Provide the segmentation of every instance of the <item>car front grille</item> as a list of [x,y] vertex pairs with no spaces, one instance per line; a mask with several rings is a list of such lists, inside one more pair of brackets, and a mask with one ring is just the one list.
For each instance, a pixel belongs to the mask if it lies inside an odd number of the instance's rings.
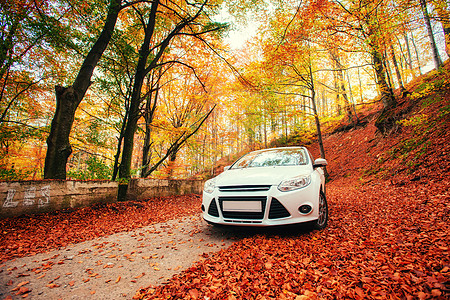
[[[267,198],[266,196],[251,196],[231,197],[225,196],[227,197],[218,197],[219,205],[224,219],[243,219],[256,220],[263,219],[265,211],[266,206]],[[223,201],[256,201],[261,202],[261,212],[253,212],[231,211],[223,211]]]
[[227,192],[246,191],[250,192],[257,191],[267,191],[269,190],[271,186],[269,185],[239,185],[237,186],[221,186],[219,187],[219,191],[223,192]]

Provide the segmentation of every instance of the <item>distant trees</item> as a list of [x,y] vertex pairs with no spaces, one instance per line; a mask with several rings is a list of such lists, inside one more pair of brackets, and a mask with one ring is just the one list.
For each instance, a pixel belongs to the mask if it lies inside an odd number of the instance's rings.
[[[433,0],[432,3],[435,7],[435,10],[437,15],[436,19],[442,24],[444,34],[445,42],[445,49],[446,53],[450,58],[450,11],[447,2],[444,0]],[[421,3],[423,10],[424,5]]]
[[[257,45],[252,48],[258,63],[249,63],[245,69],[244,75],[252,84],[245,84],[241,87],[253,95],[257,93],[263,100],[257,101],[258,107],[250,106],[246,109],[254,111],[251,115],[243,115],[242,125],[249,130],[256,128],[265,128],[264,133],[254,142],[264,144],[265,136],[275,134],[282,140],[285,131],[277,130],[272,118],[268,118],[272,110],[266,110],[263,104],[268,102],[281,103],[275,110],[289,113],[277,115],[276,123],[288,123],[289,131],[298,132],[297,136],[308,136],[311,124],[318,123],[310,115],[326,120],[335,115],[345,115],[349,123],[354,125],[358,123],[357,108],[377,93],[386,113],[396,106],[397,98],[407,94],[405,86],[425,65],[424,61],[429,61],[433,53],[423,42],[428,34],[424,25],[423,10],[419,2],[407,1],[347,1],[331,0],[329,1],[309,1],[298,4],[285,4],[272,11],[268,11],[262,23]],[[447,7],[435,1],[429,4],[434,9],[434,13],[430,19],[444,20],[443,27],[448,19]],[[300,105],[295,109],[291,105],[292,100]],[[380,123],[393,121],[380,117]],[[299,61],[307,62],[309,57],[311,64],[298,64]],[[295,73],[299,81],[293,80]],[[309,73],[307,65],[312,66]],[[322,54],[328,52],[328,57]],[[258,120],[255,115],[261,116]]]

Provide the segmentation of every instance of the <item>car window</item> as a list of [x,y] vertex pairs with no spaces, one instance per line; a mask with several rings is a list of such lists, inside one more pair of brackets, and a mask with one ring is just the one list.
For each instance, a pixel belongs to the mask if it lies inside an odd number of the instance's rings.
[[303,149],[299,148],[300,149],[273,149],[262,151],[252,152],[244,156],[234,163],[231,169],[247,168],[254,167],[284,166],[288,166],[303,165],[307,163],[307,155]]

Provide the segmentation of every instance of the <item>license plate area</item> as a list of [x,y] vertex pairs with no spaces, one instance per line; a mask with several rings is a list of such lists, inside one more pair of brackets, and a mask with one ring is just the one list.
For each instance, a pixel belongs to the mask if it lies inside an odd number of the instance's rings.
[[262,212],[262,205],[261,201],[223,201],[223,211],[232,212]]
[[254,220],[263,219],[265,213],[267,198],[266,196],[223,196],[218,198],[219,202],[220,209],[224,218],[226,219],[243,220]]

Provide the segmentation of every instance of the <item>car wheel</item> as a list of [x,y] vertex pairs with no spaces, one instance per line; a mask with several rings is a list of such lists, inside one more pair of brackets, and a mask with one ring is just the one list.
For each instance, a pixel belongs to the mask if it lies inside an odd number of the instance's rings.
[[319,230],[323,229],[327,226],[328,218],[328,210],[327,201],[324,193],[321,190],[319,197],[319,215],[318,219],[314,223],[314,228]]

